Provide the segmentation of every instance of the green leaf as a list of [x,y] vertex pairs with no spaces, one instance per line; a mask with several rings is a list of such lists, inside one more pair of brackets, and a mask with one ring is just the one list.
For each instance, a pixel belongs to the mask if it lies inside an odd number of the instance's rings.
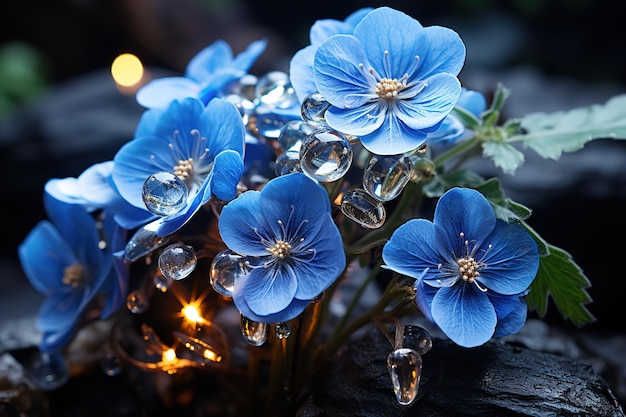
[[572,152],[580,149],[590,140],[602,138],[626,139],[626,95],[619,95],[612,98],[602,105],[597,104],[553,113],[533,113],[521,118],[521,126],[527,133],[510,137],[507,142],[522,141],[524,146],[532,149],[544,158],[558,160],[563,152]]
[[590,282],[579,267],[573,260],[570,254],[559,248],[549,245],[549,255],[541,257],[539,271],[531,286],[531,290],[526,299],[530,310],[536,310],[541,318],[546,315],[548,304],[548,299],[551,297],[560,313],[564,318],[570,320],[579,327],[587,323],[595,321],[594,317],[585,306],[592,301],[586,289],[591,286]]
[[504,221],[508,222],[524,220],[531,216],[532,211],[528,208],[520,204],[513,201],[506,196],[498,178],[494,177],[489,179],[475,189],[479,191],[487,198],[495,212],[496,217]]
[[504,173],[513,174],[516,170],[524,161],[524,154],[508,143],[489,141],[484,143],[483,150],[483,156],[491,158],[496,166],[500,168]]

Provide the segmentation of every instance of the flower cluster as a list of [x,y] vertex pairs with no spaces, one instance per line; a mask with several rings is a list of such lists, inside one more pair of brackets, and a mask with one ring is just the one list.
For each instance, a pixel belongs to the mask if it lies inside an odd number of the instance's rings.
[[[568,140],[582,140],[559,124],[559,114],[498,122],[509,91],[499,84],[490,104],[482,93],[463,87],[458,77],[465,62],[465,45],[456,31],[440,26],[427,27],[400,11],[384,7],[360,9],[342,21],[327,19],[316,22],[310,29],[310,44],[294,54],[287,73],[276,71],[258,77],[247,72],[267,46],[261,39],[234,57],[229,45],[220,39],[200,52],[189,62],[184,76],[154,79],[137,91],[136,99],[145,109],[133,136],[110,160],[94,165],[75,178],[51,179],[45,186],[44,203],[49,219],[37,224],[19,247],[19,256],[27,278],[46,298],[40,313],[41,351],[62,356],[84,324],[97,319],[115,323],[101,356],[121,358],[138,367],[172,373],[181,368],[224,369],[252,363],[251,356],[293,376],[309,377],[362,327],[377,326],[393,341],[388,359],[391,382],[398,403],[408,405],[416,399],[422,358],[429,348],[402,344],[403,323],[421,315],[452,342],[464,347],[478,347],[493,338],[514,334],[524,326],[529,308],[545,315],[547,297],[562,294],[555,301],[577,325],[594,320],[579,299],[587,300],[584,286],[556,292],[549,285],[569,285],[573,261],[544,240],[527,223],[531,210],[507,198],[496,178],[484,179],[462,167],[468,157],[480,155],[511,175],[524,160],[513,144],[520,141],[546,158],[573,149]],[[173,294],[181,308],[168,314],[180,320],[166,325],[142,318],[152,309],[160,309],[157,294]],[[353,314],[366,286],[376,287],[380,299],[357,317]],[[233,349],[240,343],[228,336],[234,313],[248,349]],[[119,340],[141,331],[142,356]],[[360,269],[371,273],[353,293],[344,289]],[[588,118],[584,141],[600,137],[603,130]],[[304,383],[291,379],[292,389],[303,389]],[[578,282],[589,283],[576,267]],[[130,318],[142,326],[124,326]],[[285,368],[294,351],[301,352]],[[303,392],[289,397],[300,401]]]

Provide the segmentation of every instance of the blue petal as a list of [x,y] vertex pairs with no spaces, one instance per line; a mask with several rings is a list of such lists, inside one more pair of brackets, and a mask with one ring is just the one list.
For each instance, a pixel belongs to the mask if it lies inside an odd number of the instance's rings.
[[[206,191],[213,194],[219,199],[227,201],[235,197],[237,190],[237,185],[243,173],[244,165],[241,155],[233,150],[224,150],[215,157],[211,181],[211,187]],[[211,196],[205,194],[205,200],[208,200]]]
[[206,180],[194,196],[188,200],[184,207],[174,214],[163,218],[156,231],[157,235],[162,237],[170,235],[179,229],[192,219],[193,216],[206,202],[205,196],[210,195],[210,181]]
[[424,78],[436,73],[445,72],[454,75],[458,75],[462,68],[465,62],[466,50],[464,43],[456,32],[448,28],[437,26],[431,26],[425,28],[430,44],[430,48],[427,55],[421,56],[423,58],[420,69],[420,75]]
[[486,294],[481,291],[474,285],[464,283],[451,287],[444,287],[439,289],[432,300],[432,316],[434,321],[447,336],[458,345],[465,347],[474,347],[484,344],[493,336],[497,322],[497,317],[494,309]]
[[[465,240],[468,240],[474,246],[482,247],[485,239],[492,231],[496,223],[496,218],[492,208],[486,198],[478,191],[466,188],[453,188],[442,195],[437,205],[434,216],[434,222],[439,228],[437,243],[439,252],[450,262],[455,262],[452,253],[462,257],[466,252]],[[459,233],[465,234],[462,238]]]
[[462,88],[461,94],[456,105],[468,111],[472,114],[479,117],[481,113],[485,111],[487,106],[487,102],[485,97],[482,93],[464,88]]
[[[498,323],[493,337],[499,337],[518,333],[524,326],[526,322],[528,310],[526,301],[524,297],[516,296],[510,296],[508,297],[498,297],[503,298],[504,303],[499,300],[498,301],[494,300],[494,297],[490,297],[498,315]],[[502,315],[504,311],[508,311],[506,315]]]
[[423,56],[429,54],[429,44],[427,35],[423,27],[418,21],[402,12],[386,7],[380,7],[366,15],[355,28],[354,35],[362,45],[366,45],[366,52],[369,62],[381,77],[400,79],[405,74],[409,74],[409,80],[413,81],[412,76],[417,66],[416,56]]
[[315,249],[315,254],[311,260],[309,254],[304,254],[306,261],[297,262],[294,267],[298,285],[295,297],[299,299],[306,299],[311,300],[320,294],[330,286],[344,270],[346,262],[342,239],[341,235],[331,216],[329,214],[323,222],[318,235],[311,238],[312,242],[307,247],[311,247]]
[[42,294],[49,295],[67,286],[62,283],[65,268],[78,262],[71,247],[64,240],[50,221],[41,221],[32,229],[18,248],[18,254],[22,268],[31,285]]
[[314,81],[313,72],[313,64],[315,53],[317,49],[316,47],[310,45],[295,53],[290,61],[289,72],[290,81],[295,91],[299,101],[302,102],[310,94],[318,91]]
[[534,240],[520,224],[508,223],[498,220],[492,233],[485,240],[484,249],[487,244],[493,245],[488,251],[483,261],[489,266],[482,271],[479,282],[491,290],[506,295],[519,293],[527,289],[536,275],[539,267],[539,257],[537,245]]
[[190,97],[196,97],[201,89],[200,85],[196,82],[188,78],[182,77],[163,77],[165,78],[154,79],[138,90],[136,97],[136,101],[142,106],[146,108],[165,108],[174,100],[178,100]]
[[424,279],[419,279],[414,283],[415,295],[415,301],[420,313],[424,315],[426,319],[434,323],[434,320],[431,313],[432,309],[432,301],[435,295],[439,289],[426,284]]
[[423,219],[412,219],[397,228],[383,248],[382,255],[385,267],[401,274],[417,279],[429,268],[428,275],[438,274],[437,265],[442,261],[439,255],[436,251],[433,243],[435,240],[435,230],[434,226],[430,221]]
[[185,71],[185,76],[201,84],[210,79],[214,73],[223,68],[231,65],[233,58],[233,53],[229,44],[222,39],[218,39],[210,45],[199,51],[195,56],[190,59]]
[[39,350],[43,352],[58,352],[70,343],[74,336],[76,331],[75,327],[76,323],[72,326],[61,329],[57,331],[47,331],[42,333],[42,338],[39,345]]
[[266,39],[262,39],[253,42],[249,44],[247,48],[236,56],[232,63],[232,67],[236,69],[244,71],[248,71],[250,67],[254,64],[257,59],[265,50],[267,46],[268,42]]
[[99,207],[106,207],[117,203],[121,198],[118,192],[112,185],[111,173],[114,165],[114,161],[108,161],[95,164],[83,171],[77,179],[79,188],[82,195],[93,204]]
[[374,88],[376,81],[373,76],[368,75],[366,79],[365,71],[359,68],[359,64],[364,64],[367,69],[369,66],[365,52],[360,42],[354,37],[350,35],[335,35],[322,43],[318,48],[315,55],[313,67],[315,83],[320,94],[334,106],[342,108],[356,108],[367,102],[370,98],[374,98]]
[[425,80],[426,86],[421,92],[411,99],[398,100],[396,114],[398,118],[411,128],[416,130],[429,128],[435,126],[445,118],[453,109],[461,93],[461,85],[457,78],[451,75],[442,73],[433,76]]
[[369,134],[361,136],[360,140],[363,146],[372,153],[379,155],[392,155],[401,154],[416,149],[425,143],[426,139],[426,131],[412,130],[407,126],[391,112],[388,112],[380,128]]
[[277,313],[285,309],[292,301],[296,292],[297,286],[297,280],[294,272],[291,267],[285,264],[280,264],[267,267],[261,266],[255,268],[247,275],[245,279],[236,281],[235,288],[233,292],[233,299],[243,297],[251,310],[257,315],[265,316]]
[[241,314],[250,319],[258,322],[267,323],[275,323],[288,321],[300,315],[305,309],[310,302],[309,300],[300,300],[294,298],[286,308],[276,313],[267,315],[259,315],[252,311],[247,304],[245,298],[232,298],[236,307],[241,313]]
[[[222,209],[219,219],[219,233],[227,247],[236,252],[243,255],[256,256],[264,256],[268,254],[266,247],[261,240],[262,236],[267,239],[272,238],[266,233],[267,222],[259,204],[260,191],[246,191],[230,202]],[[261,236],[258,233],[264,233]]]
[[207,105],[202,114],[203,122],[201,133],[206,136],[210,154],[214,156],[224,150],[233,150],[240,154],[243,159],[244,154],[245,140],[245,126],[238,110],[232,103],[224,99],[217,98],[210,101]]
[[37,321],[37,327],[43,331],[59,331],[73,326],[83,310],[90,300],[82,290],[73,290],[67,286],[67,291],[57,293],[45,299],[41,305]]
[[79,186],[77,178],[69,177],[68,178],[58,179],[54,178],[49,180],[45,183],[44,190],[45,192],[57,200],[61,201],[68,204],[73,204],[84,205],[88,211],[89,210],[96,209],[96,207],[91,206],[88,200],[84,198]]
[[358,136],[364,136],[376,131],[386,120],[385,107],[376,101],[368,103],[356,108],[343,109],[338,107],[332,106],[328,108],[325,114],[327,124],[336,130]]

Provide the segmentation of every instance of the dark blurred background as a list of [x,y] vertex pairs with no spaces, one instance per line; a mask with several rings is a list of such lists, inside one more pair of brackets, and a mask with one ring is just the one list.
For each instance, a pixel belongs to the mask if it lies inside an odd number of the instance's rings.
[[[389,1],[384,3],[353,0],[340,2],[323,0],[312,2],[221,0],[27,0],[1,3],[0,10],[0,161],[3,171],[2,238],[0,245],[3,291],[18,291],[18,282],[23,280],[16,258],[16,247],[36,223],[45,217],[41,204],[42,187],[48,178],[76,176],[93,163],[111,159],[120,145],[130,138],[142,111],[131,96],[120,94],[108,72],[114,58],[125,51],[138,55],[154,76],[181,73],[192,55],[218,38],[228,40],[236,54],[255,39],[268,38],[270,46],[250,71],[258,75],[268,70],[287,69],[290,55],[308,43],[308,27],[319,18],[342,19],[360,7],[386,5],[405,11],[425,25],[444,25],[457,30],[467,45],[467,65],[459,77],[466,86],[490,95],[499,81],[514,91],[505,109],[509,116],[520,116],[529,112],[562,110],[581,105],[605,102],[610,96],[626,92],[626,31],[619,2],[590,0],[510,0]],[[599,320],[587,328],[623,332],[623,301],[614,286],[626,278],[623,268],[619,267],[624,251],[626,196],[626,152],[623,141],[597,141],[586,146],[582,151],[564,156],[558,164],[531,157],[515,177],[502,176],[513,198],[535,209],[530,223],[548,242],[568,250],[594,283],[589,292],[595,302],[588,307]],[[27,302],[0,301],[0,311],[7,317],[31,310],[40,302],[36,297]]]

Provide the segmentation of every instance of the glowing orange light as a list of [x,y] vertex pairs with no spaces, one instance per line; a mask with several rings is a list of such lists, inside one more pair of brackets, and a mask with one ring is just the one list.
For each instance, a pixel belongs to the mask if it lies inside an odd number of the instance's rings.
[[199,310],[195,305],[191,304],[184,306],[181,311],[181,312],[186,320],[192,323],[200,323],[204,320],[203,319]]
[[175,349],[168,349],[164,351],[163,350],[162,358],[163,362],[174,362],[177,358],[176,354],[174,350]]
[[142,63],[135,55],[128,53],[124,53],[115,58],[111,66],[111,73],[113,78],[118,85],[122,87],[131,87],[141,82],[144,75],[144,69]]

